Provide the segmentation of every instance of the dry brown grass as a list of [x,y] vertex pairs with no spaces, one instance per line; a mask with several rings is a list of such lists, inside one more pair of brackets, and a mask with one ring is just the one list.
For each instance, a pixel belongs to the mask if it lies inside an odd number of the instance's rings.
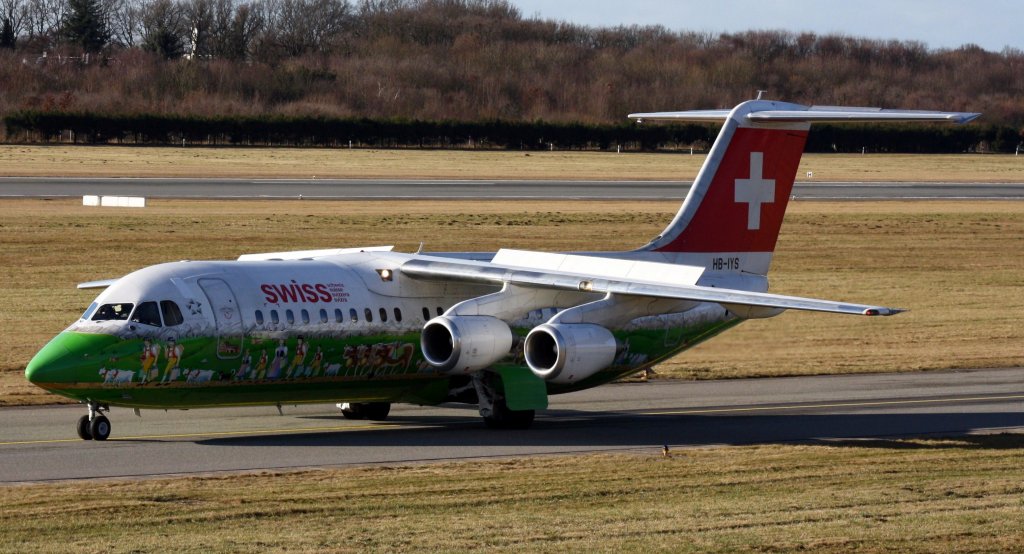
[[[0,176],[32,176],[109,177],[336,178],[401,178],[605,180],[693,180],[703,160],[704,155],[588,152],[450,151],[251,148],[153,148],[98,146],[0,146]],[[798,175],[802,177],[813,170],[815,181],[1024,182],[1024,158],[1007,155],[842,155],[805,154]]]
[[676,450],[669,460],[652,453],[515,459],[422,465],[126,482],[78,483],[0,487],[0,550],[14,552],[232,552],[263,551],[336,552],[379,551],[400,552],[497,550],[571,552],[1007,552],[1024,550],[1024,491],[1020,479],[1024,442],[1020,434],[946,439],[852,441],[799,446],[773,445],[717,449]]
[[[867,318],[791,312],[771,320],[751,321],[658,367],[661,376],[704,378],[1018,366],[1024,363],[1024,295],[1021,287],[1024,264],[1024,206],[1013,202],[799,202],[792,205],[782,232],[772,278],[774,292],[907,307],[913,311],[890,318]],[[503,247],[545,250],[630,249],[656,235],[678,207],[674,202],[533,201],[529,202],[450,201],[386,202],[153,201],[145,210],[84,208],[74,201],[14,200],[0,200],[0,342],[0,404],[52,402],[57,399],[26,383],[22,369],[35,351],[80,314],[96,293],[74,289],[77,282],[114,277],[150,264],[177,259],[233,258],[247,252],[389,244],[411,252],[424,240],[428,250],[492,250]]]

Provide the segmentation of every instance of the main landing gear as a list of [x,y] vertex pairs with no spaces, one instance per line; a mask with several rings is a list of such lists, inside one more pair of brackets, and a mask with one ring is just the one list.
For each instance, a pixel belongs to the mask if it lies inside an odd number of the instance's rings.
[[107,417],[101,414],[109,411],[109,406],[90,401],[87,404],[89,412],[88,415],[84,415],[78,420],[77,427],[77,433],[80,438],[84,440],[93,440],[104,441],[109,437],[111,430],[111,425]]
[[370,403],[341,403],[337,405],[341,410],[342,414],[346,419],[355,420],[361,420],[382,421],[386,419],[390,411],[391,404],[384,402],[372,402]]
[[500,378],[497,374],[484,371],[473,375],[473,384],[476,389],[478,400],[479,412],[488,428],[495,429],[528,429],[532,424],[535,417],[535,410],[512,410],[508,408],[503,389],[499,387]]

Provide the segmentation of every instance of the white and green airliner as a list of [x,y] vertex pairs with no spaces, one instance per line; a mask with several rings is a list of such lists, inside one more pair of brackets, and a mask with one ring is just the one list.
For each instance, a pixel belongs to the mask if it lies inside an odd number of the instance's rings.
[[788,309],[867,315],[892,315],[900,309],[769,294],[767,274],[811,122],[971,121],[979,114],[806,106],[758,99],[745,102],[732,109],[632,114],[634,120],[722,122],[719,135],[677,215],[660,235],[635,251],[618,252],[548,253],[504,249],[494,253],[398,253],[386,246],[248,255],[229,261],[182,261],[149,266],[112,281],[83,283],[80,288],[105,288],[79,319],[54,338],[27,364],[26,377],[34,384],[88,406],[76,428],[81,439],[106,440],[112,428],[104,413],[112,406],[152,409],[337,402],[346,417],[381,420],[394,402],[430,405],[451,402],[476,404],[487,425],[498,428],[527,428],[552,395],[595,387],[649,367],[750,318],[770,317]]

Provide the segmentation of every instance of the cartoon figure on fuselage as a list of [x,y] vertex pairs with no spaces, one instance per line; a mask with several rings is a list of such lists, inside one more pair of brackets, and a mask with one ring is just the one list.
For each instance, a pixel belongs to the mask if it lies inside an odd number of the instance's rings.
[[177,380],[180,376],[180,361],[184,351],[184,346],[176,343],[175,337],[169,337],[165,352],[167,357],[167,361],[163,377],[161,382],[172,382]]
[[143,344],[143,349],[140,356],[142,367],[140,374],[140,381],[144,383],[150,380],[156,380],[159,376],[159,367],[156,363],[159,355],[160,349],[159,345],[155,343],[150,339],[146,338]]
[[259,360],[255,369],[252,374],[252,378],[256,380],[261,380],[266,378],[266,372],[268,364],[268,355],[266,350],[261,350]]
[[286,374],[286,378],[298,377],[302,376],[303,370],[302,364],[308,351],[308,345],[304,342],[304,338],[301,334],[297,339],[297,344],[295,354],[292,361],[287,370]]
[[286,361],[288,350],[284,339],[280,339],[273,358],[270,369],[267,374],[267,379],[274,380],[279,379],[281,376],[283,367]]
[[251,362],[252,360],[250,351],[246,351],[243,355],[241,364],[238,369],[234,375],[234,380],[238,381],[239,380],[245,379],[251,370]]
[[324,354],[323,355],[322,347],[318,345],[315,353],[310,365],[306,369],[306,376],[316,377],[320,372]]

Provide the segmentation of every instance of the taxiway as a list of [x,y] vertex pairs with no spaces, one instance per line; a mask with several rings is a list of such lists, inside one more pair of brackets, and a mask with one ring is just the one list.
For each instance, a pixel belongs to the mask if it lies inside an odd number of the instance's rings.
[[[473,199],[630,199],[635,200],[682,199],[689,190],[690,183],[659,181],[561,181],[340,179],[334,180],[135,178],[55,178],[1,177],[0,182],[0,197],[80,197],[86,195],[139,196],[154,198],[252,199],[259,198],[293,198],[346,200]],[[797,181],[792,195],[798,199],[869,200],[927,199],[1024,200],[1024,183],[987,184],[983,183],[925,183],[896,182],[846,183]]]
[[641,450],[769,443],[794,443],[907,436],[954,436],[968,433],[1024,431],[1024,368],[916,373],[754,379],[698,382],[664,381],[615,384],[552,398],[550,409],[540,414],[532,429],[523,431],[486,430],[473,407],[422,407],[395,405],[387,422],[345,421],[333,405],[285,406],[281,416],[273,406],[182,411],[144,411],[136,418],[130,410],[114,408],[110,415],[114,431],[110,441],[100,442],[78,440],[73,425],[84,409],[81,405],[0,409],[0,483],[9,483],[107,478],[145,478],[163,476],[476,459],[496,457]]

